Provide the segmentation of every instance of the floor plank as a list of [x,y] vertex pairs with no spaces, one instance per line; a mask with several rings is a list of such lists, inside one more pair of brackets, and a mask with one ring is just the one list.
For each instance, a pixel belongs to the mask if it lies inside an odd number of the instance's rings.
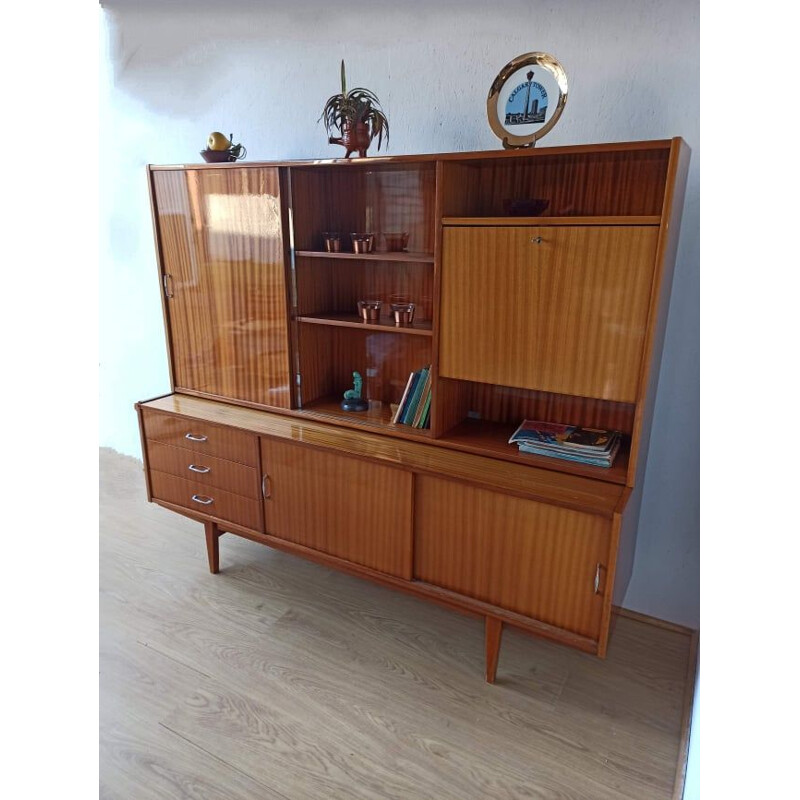
[[538,798],[549,800],[667,800],[671,795],[679,749],[690,636],[630,619],[617,617],[606,661],[508,629],[504,634],[496,685],[483,682],[483,624],[477,620],[228,534],[220,539],[221,573],[208,574],[202,525],[146,502],[141,462],[101,449],[100,642],[100,694],[101,798],[277,798],[384,798],[458,800],[493,798]]

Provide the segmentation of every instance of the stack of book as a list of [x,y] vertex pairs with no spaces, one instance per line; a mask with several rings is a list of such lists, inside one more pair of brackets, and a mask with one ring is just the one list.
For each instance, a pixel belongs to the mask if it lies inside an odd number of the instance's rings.
[[619,432],[537,421],[524,420],[510,438],[509,443],[518,445],[520,452],[563,459],[603,467],[610,467],[620,447],[622,436]]
[[430,366],[426,366],[419,371],[412,372],[408,380],[401,400],[392,422],[396,424],[404,424],[416,428],[428,428],[430,423],[431,381],[431,373]]

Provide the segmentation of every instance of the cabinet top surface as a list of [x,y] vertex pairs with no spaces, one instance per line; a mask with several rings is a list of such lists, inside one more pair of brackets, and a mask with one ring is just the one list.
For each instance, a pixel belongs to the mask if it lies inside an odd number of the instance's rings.
[[270,167],[290,167],[339,166],[362,167],[372,165],[376,166],[398,164],[427,163],[433,164],[437,161],[454,161],[463,160],[537,158],[549,156],[611,153],[650,150],[668,150],[674,142],[686,146],[680,136],[671,139],[573,145],[553,147],[523,148],[508,150],[496,150],[399,155],[393,156],[369,156],[365,158],[337,159],[306,159],[217,163],[190,163],[166,165],[148,165],[149,170],[190,169],[224,169]]
[[494,489],[528,496],[535,499],[609,517],[618,509],[626,490],[624,486],[530,466],[501,461],[432,445],[343,428],[289,416],[227,404],[186,395],[173,394],[139,404],[146,409],[181,415],[243,429],[255,434],[293,440],[299,443],[336,450],[405,468],[473,482]]

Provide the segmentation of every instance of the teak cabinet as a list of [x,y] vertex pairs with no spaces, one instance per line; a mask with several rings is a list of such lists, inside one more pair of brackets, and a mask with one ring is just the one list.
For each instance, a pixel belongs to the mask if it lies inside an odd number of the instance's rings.
[[[503,624],[605,656],[613,602],[621,603],[632,569],[637,525],[689,156],[683,140],[671,140],[510,151],[253,164],[152,166],[148,169],[172,383],[170,394],[138,404],[149,500],[204,523],[211,572],[219,571],[219,536],[231,532],[486,619],[486,680],[494,681]],[[624,434],[624,445],[610,469],[518,453],[506,440],[523,418],[616,429]],[[421,429],[391,422],[411,372],[430,367],[432,383],[430,425]],[[356,370],[363,376],[368,411],[344,412],[339,403]],[[535,219],[507,215],[510,200],[546,198],[547,210]],[[413,325],[395,327],[389,304],[411,301],[417,306]],[[365,324],[355,311],[358,299],[382,300],[382,318]],[[376,249],[363,255],[351,252],[349,233],[374,232]],[[407,250],[387,253],[382,234],[408,232]],[[341,251],[326,252],[322,233],[341,233]]]

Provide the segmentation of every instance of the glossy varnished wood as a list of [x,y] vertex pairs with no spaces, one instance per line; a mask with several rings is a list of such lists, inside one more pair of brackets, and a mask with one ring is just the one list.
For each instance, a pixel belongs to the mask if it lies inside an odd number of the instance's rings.
[[666,190],[652,286],[650,308],[639,383],[637,411],[633,435],[633,455],[629,467],[628,483],[632,486],[643,481],[655,403],[672,286],[691,151],[683,140],[675,139],[670,150],[669,175]]
[[397,334],[394,329],[375,326],[324,326],[317,324],[300,323],[299,329],[302,405],[312,404],[316,400],[333,396],[341,400],[344,391],[353,387],[353,372],[358,370],[363,380],[362,397],[388,405],[400,401],[410,374],[432,364],[431,336]]
[[485,678],[487,683],[491,684],[495,683],[498,662],[500,645],[503,626],[501,621],[494,617],[486,617],[485,625],[486,655],[486,665]]
[[370,159],[370,168],[357,167],[353,169],[309,168],[299,165],[291,170],[295,247],[300,251],[324,251],[322,232],[336,232],[342,236],[342,251],[352,250],[350,233],[366,232],[376,234],[375,248],[384,251],[383,233],[405,232],[409,233],[408,252],[429,254],[433,252],[434,226],[435,162],[421,163],[417,166],[407,162],[401,170],[393,167],[382,168]]
[[432,253],[403,251],[399,252],[380,250],[366,254],[360,254],[342,251],[337,252],[299,250],[294,254],[298,257],[317,258],[335,262],[340,260],[361,261],[369,263],[382,262],[390,262],[395,264],[410,263],[432,263],[434,259]]
[[[161,413],[152,406],[140,405],[145,435],[148,440],[153,440],[170,446],[184,449],[204,455],[214,456],[255,468],[259,466],[257,438],[253,434],[222,424],[217,424],[204,417],[188,417],[174,413]],[[163,406],[167,409],[175,409],[176,405],[168,402]],[[201,407],[208,408],[208,404],[201,403]]]
[[352,328],[362,331],[374,330],[394,333],[400,335],[432,336],[431,322],[414,322],[409,325],[398,325],[390,319],[382,317],[378,320],[373,322],[366,322],[355,314],[338,314],[332,313],[330,314],[298,317],[298,321],[302,323],[336,327],[343,327]]
[[316,451],[290,443],[265,437],[261,439],[263,468],[265,472],[265,511],[267,532],[272,535],[376,570],[407,579],[411,578],[412,510],[412,476],[410,472],[333,453]]
[[[498,423],[484,420],[466,419],[444,434],[441,440],[449,446],[468,452],[481,454],[521,464],[539,467],[621,484],[626,482],[629,452],[628,442],[624,442],[611,467],[599,467],[543,456],[521,452],[516,444],[509,444],[509,439],[518,426],[517,422],[511,423]],[[545,417],[532,415],[527,418],[542,420]]]
[[430,429],[414,428],[408,425],[393,422],[395,405],[385,403],[371,403],[365,411],[355,413],[341,409],[341,396],[334,395],[319,398],[303,406],[302,417],[344,426],[355,429],[368,429],[374,433],[389,434],[414,439],[429,439],[431,435]]
[[171,395],[142,404],[145,410],[186,416],[185,426],[191,421],[207,421],[217,425],[226,425],[246,436],[254,434],[303,443],[309,446],[352,455],[409,469],[415,472],[455,477],[471,485],[482,486],[611,518],[617,508],[624,487],[610,483],[544,469],[507,462],[448,449],[441,442],[398,439],[372,432],[338,427],[303,418],[300,411],[294,416],[251,409],[184,395]]
[[595,216],[547,217],[543,216],[535,217],[508,216],[496,217],[442,217],[442,224],[446,226],[459,226],[476,227],[480,226],[495,227],[513,227],[523,225],[567,226],[572,227],[578,226],[649,225],[659,225],[661,216],[628,216],[616,215],[614,216]]
[[356,261],[331,262],[325,259],[312,259],[298,256],[296,260],[297,312],[300,316],[322,314],[356,314],[358,300],[378,300],[382,301],[381,318],[387,322],[393,322],[391,303],[411,302],[415,303],[415,320],[430,325],[433,317],[433,272],[431,264],[416,262],[393,262],[382,259],[368,262]]
[[[442,217],[508,217],[508,202],[537,198],[549,202],[544,212],[548,217],[657,217],[661,214],[669,157],[669,142],[655,147],[639,148],[632,142],[629,147],[619,150],[604,150],[599,147],[590,152],[568,148],[542,150],[516,159],[500,158],[488,153],[484,158],[463,161],[470,169],[458,175],[461,198],[453,205],[445,205]],[[446,196],[452,200],[455,193],[447,192]]]
[[219,574],[219,539],[221,532],[215,522],[207,521],[204,523],[209,570],[213,574]]
[[[341,161],[151,169],[155,219],[169,299],[166,304],[173,384],[183,394],[139,406],[153,500],[205,523],[209,569],[219,570],[219,533],[227,531],[486,619],[486,678],[494,680],[503,624],[606,657],[614,593],[624,592],[630,571],[688,153],[683,141],[668,141]],[[240,257],[246,261],[263,243],[247,243],[247,228],[264,224],[263,213],[247,218],[255,185],[268,174],[281,238],[270,245],[291,283],[263,287],[283,313],[285,380],[268,376],[265,386],[285,395],[280,416],[230,405],[269,406],[252,393],[265,383],[252,369],[225,383],[204,370],[204,358],[221,368],[244,361],[230,342],[210,341],[207,334],[220,328],[239,342],[237,300],[252,294],[251,275],[227,268]],[[222,516],[189,507],[179,483],[186,465],[171,431],[145,438],[149,418],[168,415],[214,425],[250,438],[227,453],[207,457],[239,461],[225,485],[197,484],[238,498]],[[625,433],[625,446],[609,470],[519,454],[506,440],[522,417],[612,428]],[[430,363],[433,371],[432,431],[390,425],[391,405],[399,400],[410,372]],[[357,299],[375,299],[417,302],[417,326],[399,333],[361,324],[354,316]],[[351,230],[377,233],[408,230],[409,253],[360,256],[347,252]],[[372,408],[364,415],[344,413],[338,404],[356,369],[361,372]],[[547,198],[546,217],[506,217],[510,200]],[[408,525],[373,539],[358,525],[361,506],[370,530],[388,524],[377,510],[383,506]],[[253,472],[262,459],[255,436],[277,449],[263,461],[265,501],[254,500]],[[344,253],[322,254],[322,231],[342,233]],[[212,275],[221,263],[232,278],[220,288],[201,274],[208,264]],[[236,510],[246,498],[258,504],[257,520]],[[274,504],[272,462],[282,477],[280,502]],[[522,256],[523,233],[537,252]],[[189,306],[176,289],[194,292]]]
[[259,498],[259,475],[257,469],[236,462],[214,457],[206,454],[200,455],[195,451],[164,444],[156,441],[148,441],[147,446],[149,468],[191,481],[199,486],[214,487],[255,499]]
[[636,400],[658,229],[646,226],[561,228],[560,227],[445,228],[441,322],[440,373],[446,377],[630,403]]
[[458,482],[419,475],[415,485],[415,549],[414,576],[419,579],[576,633],[599,640],[603,606],[603,595],[595,592],[595,579],[598,563],[607,568],[610,522],[604,518],[505,495],[497,492],[467,487]]
[[248,167],[233,171],[217,170],[155,171],[151,173],[174,387],[217,396],[224,396],[266,406],[285,407],[290,406],[289,351],[282,215],[280,205],[278,169]]
[[670,800],[677,761],[690,637],[621,616],[605,661],[505,628],[496,686],[482,683],[485,623],[235,537],[221,537],[223,564],[219,576],[209,576],[202,526],[146,502],[140,462],[104,450],[100,468],[99,583],[100,796],[157,800],[190,796],[231,800],[307,800],[310,796],[345,800],[373,800],[393,792],[404,800],[480,800],[500,796],[513,800],[534,796],[594,800]]
[[154,499],[183,507],[195,516],[212,518],[215,520],[230,521],[245,528],[258,531],[262,529],[262,515],[259,500],[232,493],[215,487],[211,487],[192,481],[150,469],[150,479]]
[[[380,166],[392,168],[444,162],[462,162],[471,166],[478,166],[486,160],[493,162],[513,161],[517,159],[527,160],[532,158],[573,157],[621,154],[626,158],[633,159],[655,153],[658,158],[667,159],[670,146],[675,140],[664,139],[605,143],[599,143],[509,150],[452,152],[390,156],[382,155],[371,155],[366,158],[332,159],[303,159],[248,162],[247,166],[309,168],[321,170],[333,167],[342,170],[358,170]],[[234,169],[243,167],[238,163],[208,165],[200,162],[191,164],[149,165],[151,171],[171,171],[189,169]]]

